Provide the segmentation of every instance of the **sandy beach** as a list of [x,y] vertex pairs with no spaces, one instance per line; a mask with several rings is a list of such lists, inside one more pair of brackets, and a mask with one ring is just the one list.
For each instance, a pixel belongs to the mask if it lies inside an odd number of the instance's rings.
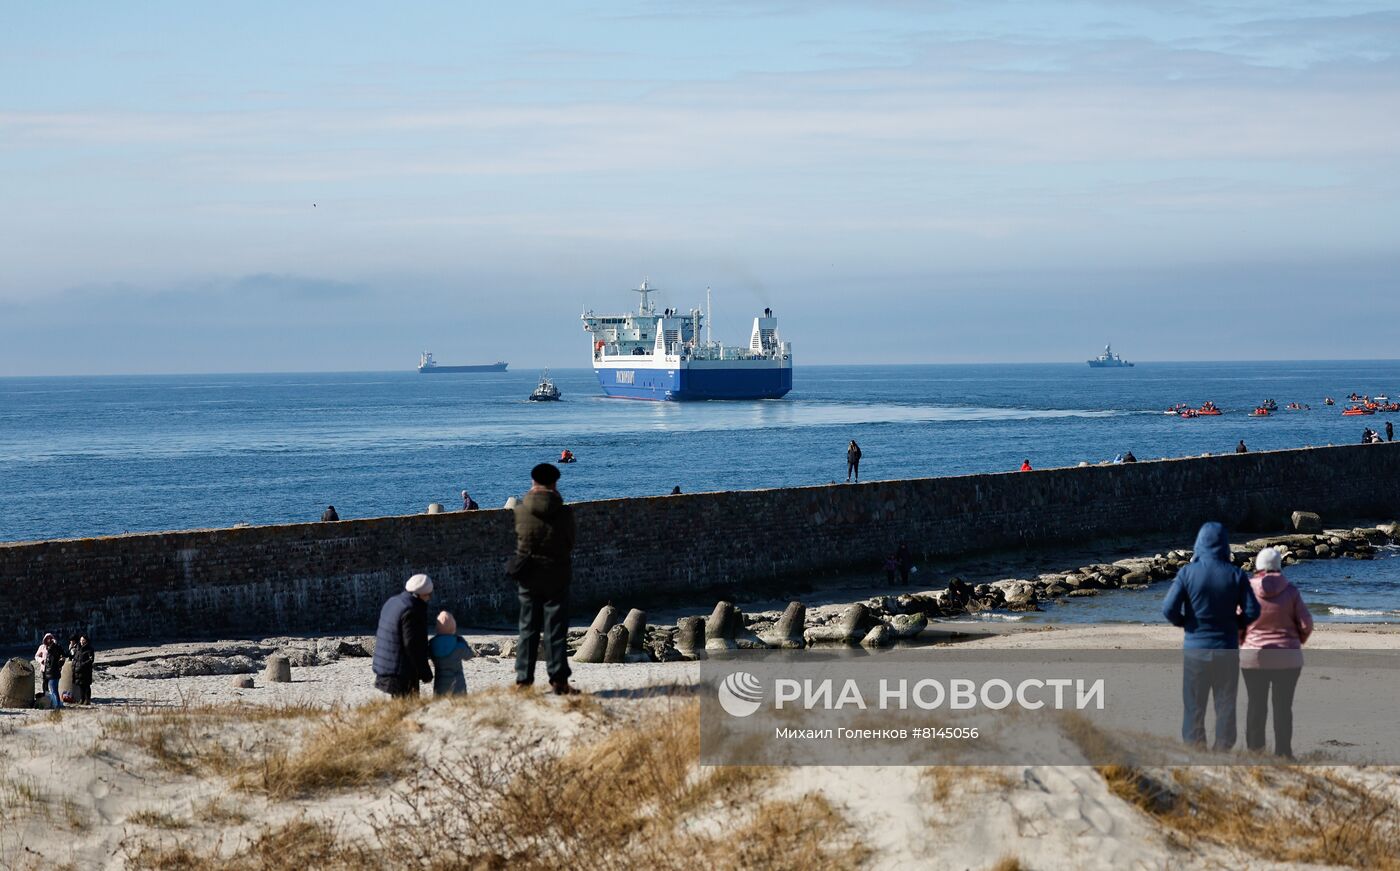
[[[164,662],[211,649],[209,644],[181,644],[107,651],[93,707],[62,712],[0,710],[0,820],[0,859],[13,868],[280,867],[260,857],[258,844],[291,826],[306,841],[314,826],[330,826],[338,843],[372,844],[434,764],[475,772],[469,760],[510,748],[537,757],[570,758],[628,735],[693,729],[697,662],[576,665],[575,683],[588,694],[571,699],[508,690],[514,674],[511,659],[480,654],[465,664],[470,694],[440,701],[427,697],[405,710],[388,712],[364,656],[341,656],[321,664],[294,666],[292,683],[268,683],[256,674],[254,689],[235,689],[229,675],[139,677]],[[1179,821],[1152,814],[1106,772],[1089,767],[1004,766],[981,768],[766,768],[738,793],[711,796],[703,811],[664,836],[694,838],[701,852],[716,850],[716,866],[745,867],[742,850],[727,852],[698,834],[741,807],[744,821],[760,806],[807,814],[797,829],[821,848],[790,843],[782,849],[832,867],[985,869],[1004,859],[1019,868],[1316,867],[1316,862],[1289,863],[1212,831],[1186,835]],[[1165,626],[966,627],[949,624],[940,629],[977,629],[977,637],[945,642],[963,649],[1140,650],[1178,647],[1180,632]],[[410,761],[357,781],[268,786],[269,758],[284,766],[332,734],[354,755],[359,725],[374,717],[388,718],[387,751]],[[1318,650],[1400,648],[1400,626],[1353,624],[1320,626],[1310,646]],[[1393,770],[1340,769],[1327,776],[1364,784],[1369,797],[1400,801],[1400,776]],[[1260,782],[1235,771],[1198,768],[1181,783],[1218,780],[1209,794],[1218,797]],[[1319,776],[1314,769],[1271,769],[1270,801]],[[288,653],[333,649],[346,638],[282,640]],[[324,844],[322,855],[297,854],[314,866],[356,867]],[[474,645],[500,644],[505,637],[467,632]]]

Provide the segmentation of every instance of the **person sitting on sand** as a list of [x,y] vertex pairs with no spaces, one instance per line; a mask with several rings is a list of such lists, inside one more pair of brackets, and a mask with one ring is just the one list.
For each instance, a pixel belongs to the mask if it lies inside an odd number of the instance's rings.
[[434,694],[438,696],[461,694],[468,692],[463,669],[463,662],[473,656],[472,650],[465,640],[457,634],[457,624],[452,614],[444,609],[437,617],[435,627],[437,633],[429,643],[429,652],[434,666]]
[[1271,547],[1260,551],[1256,559],[1257,572],[1249,581],[1260,606],[1260,617],[1241,632],[1240,666],[1247,693],[1246,722],[1246,747],[1251,751],[1263,751],[1270,693],[1273,701],[1274,753],[1279,756],[1292,758],[1292,701],[1303,664],[1302,648],[1313,630],[1313,620],[1298,590],[1281,573],[1281,552]]
[[1191,561],[1178,572],[1164,600],[1162,612],[1167,621],[1185,630],[1183,645],[1183,739],[1187,744],[1205,745],[1206,703],[1214,696],[1216,751],[1227,751],[1234,746],[1237,736],[1235,712],[1239,672],[1239,631],[1258,618],[1261,610],[1246,574],[1232,563],[1227,532],[1219,522],[1206,522],[1198,532]]

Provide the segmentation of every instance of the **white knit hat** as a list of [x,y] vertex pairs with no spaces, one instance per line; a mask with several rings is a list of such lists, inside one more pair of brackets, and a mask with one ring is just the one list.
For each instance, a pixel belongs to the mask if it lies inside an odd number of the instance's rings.
[[1255,565],[1257,570],[1267,572],[1277,572],[1281,570],[1282,556],[1278,550],[1272,547],[1266,547],[1257,554]]
[[415,594],[431,594],[433,591],[433,583],[431,579],[428,575],[419,573],[408,579],[405,588],[408,592]]

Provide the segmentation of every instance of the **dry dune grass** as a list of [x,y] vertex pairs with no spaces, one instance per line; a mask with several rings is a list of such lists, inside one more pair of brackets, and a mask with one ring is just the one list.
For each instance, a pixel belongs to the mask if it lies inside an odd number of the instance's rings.
[[246,791],[263,793],[274,799],[284,799],[323,791],[361,788],[400,776],[411,764],[410,757],[403,752],[403,732],[419,728],[406,716],[422,705],[415,699],[381,701],[350,710],[343,715],[327,717],[325,723],[292,745],[270,746],[243,770],[234,781],[235,786]]
[[[266,754],[266,771],[239,774],[258,782],[244,785],[277,800],[332,786],[363,786],[372,778],[408,773],[394,788],[390,808],[366,817],[371,833],[361,839],[346,837],[328,825],[302,818],[266,832],[232,856],[223,857],[168,832],[159,844],[135,838],[124,848],[128,867],[153,871],[284,869],[414,868],[419,869],[543,869],[611,866],[736,869],[753,867],[842,871],[859,867],[869,855],[839,812],[820,796],[810,795],[787,801],[764,800],[760,794],[760,769],[699,766],[698,704],[690,701],[668,706],[639,722],[610,723],[607,732],[557,753],[530,733],[450,753],[430,770],[418,770],[397,741],[397,760],[392,766],[382,756],[382,739],[395,740],[414,705],[380,704],[314,729],[296,752]],[[565,702],[557,707],[572,716],[602,720],[592,705]],[[372,761],[346,771],[341,757]]]
[[408,761],[395,742],[403,728],[414,728],[407,716],[424,703],[416,699],[382,701],[359,707],[329,710],[298,705],[278,706],[237,705],[186,707],[141,713],[108,723],[100,740],[124,741],[137,747],[166,769],[182,775],[227,777],[236,788],[281,799],[328,790],[357,788],[401,774]]
[[[809,796],[788,803],[758,800],[759,769],[699,766],[698,704],[687,702],[637,725],[616,728],[598,741],[558,755],[530,753],[530,741],[509,742],[494,753],[456,758],[413,780],[400,792],[394,814],[377,828],[377,838],[389,855],[411,857],[415,867],[448,868],[468,856],[488,867],[537,869],[625,864],[641,867],[786,868],[840,869],[857,867],[867,854],[849,836],[849,825],[822,798]],[[436,829],[414,822],[432,820]],[[742,855],[733,845],[744,844]]]
[[[1340,770],[1316,767],[1271,765],[1267,767],[1201,766],[1149,770],[1133,766],[1108,764],[1094,766],[1115,796],[1128,801],[1174,833],[1180,844],[1204,841],[1277,862],[1298,862],[1372,869],[1400,869],[1400,792],[1396,786],[1400,773],[1392,769],[1372,769],[1368,771],[1393,778],[1389,788],[1362,781],[1359,771],[1345,777]],[[1083,720],[1073,720],[1066,733],[1093,759],[1106,759],[1115,741]]]

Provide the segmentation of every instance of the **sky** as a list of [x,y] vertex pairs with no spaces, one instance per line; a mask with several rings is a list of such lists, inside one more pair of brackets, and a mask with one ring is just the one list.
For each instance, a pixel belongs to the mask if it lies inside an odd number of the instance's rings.
[[640,0],[593,4],[297,2],[12,4],[0,33],[0,375],[406,370],[428,349],[443,363],[509,360],[514,368],[587,366],[588,344],[578,314],[626,310],[642,278],[664,290],[659,305],[690,308],[713,287],[715,338],[744,342],[752,316],[771,305],[798,363],[1080,361],[1110,341],[1131,360],[1395,358],[1400,301],[1400,5],[1362,2],[890,0]]

